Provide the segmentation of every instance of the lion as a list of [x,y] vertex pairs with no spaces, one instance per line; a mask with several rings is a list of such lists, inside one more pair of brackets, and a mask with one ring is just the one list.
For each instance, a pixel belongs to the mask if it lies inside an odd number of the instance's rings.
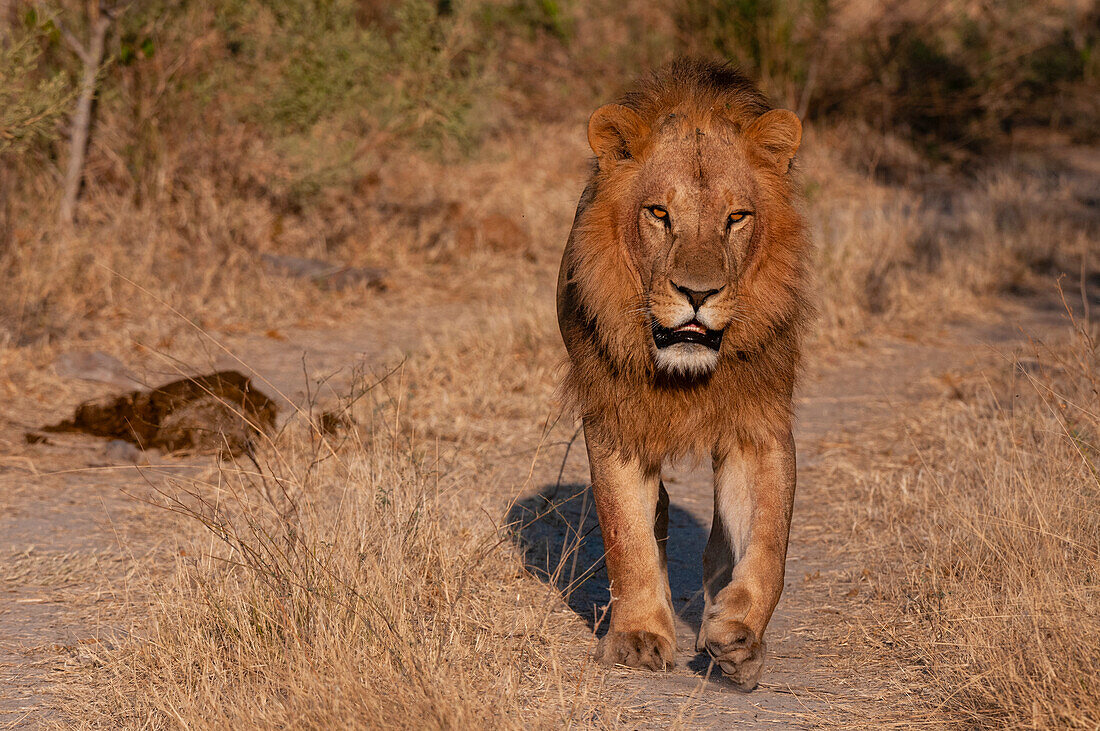
[[741,74],[723,65],[680,59],[642,80],[616,103],[599,107],[588,121],[588,140],[595,155],[594,169],[579,202],[561,264],[557,292],[559,328],[569,356],[563,391],[582,419],[611,592],[609,628],[595,650],[599,662],[658,670],[675,667],[676,640],[666,558],[669,498],[661,479],[662,463],[687,456],[711,457],[714,471],[713,527],[703,555],[705,608],[695,650],[707,652],[739,689],[753,690],[761,676],[766,650],[764,633],[781,594],[796,481],[791,399],[800,364],[801,342],[813,312],[808,298],[810,243],[799,211],[792,163],[801,140],[801,122],[793,112],[772,108],[763,94]]

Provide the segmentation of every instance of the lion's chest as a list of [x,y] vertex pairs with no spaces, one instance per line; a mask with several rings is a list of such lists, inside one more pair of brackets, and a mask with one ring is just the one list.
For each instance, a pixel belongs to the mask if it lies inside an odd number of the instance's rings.
[[630,384],[613,380],[600,385],[589,383],[582,391],[582,408],[588,429],[598,429],[603,436],[624,451],[654,462],[691,455],[705,457],[729,444],[755,442],[766,436],[789,429],[791,413],[790,385],[774,379],[728,378],[701,388]]

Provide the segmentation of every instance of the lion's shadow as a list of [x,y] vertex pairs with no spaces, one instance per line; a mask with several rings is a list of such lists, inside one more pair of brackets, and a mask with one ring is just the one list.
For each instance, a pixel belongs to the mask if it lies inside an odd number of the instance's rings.
[[[604,548],[590,487],[583,484],[549,484],[537,493],[515,503],[508,514],[508,523],[512,526],[514,539],[523,552],[525,567],[531,573],[559,590],[569,607],[600,637],[606,632],[606,607],[609,597],[609,583],[603,559]],[[669,509],[670,518],[668,552],[670,584],[674,611],[688,623],[694,632],[698,632],[703,606],[701,593],[702,577],[701,560],[709,530],[690,513],[672,502]]]

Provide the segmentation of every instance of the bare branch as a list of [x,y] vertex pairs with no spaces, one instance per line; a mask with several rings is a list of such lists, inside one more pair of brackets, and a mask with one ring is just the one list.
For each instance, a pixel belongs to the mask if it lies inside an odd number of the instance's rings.
[[92,64],[91,54],[69,30],[67,27],[61,24],[60,20],[54,20],[54,24],[58,29],[62,37],[70,48],[81,60],[86,65]]
[[73,116],[68,164],[63,189],[63,196],[59,212],[59,222],[68,228],[74,223],[75,207],[81,185],[92,117],[92,112],[99,69],[104,53],[106,36],[112,21],[112,13],[101,11],[92,26],[89,43],[86,49],[74,38],[69,42],[85,64],[76,109]]

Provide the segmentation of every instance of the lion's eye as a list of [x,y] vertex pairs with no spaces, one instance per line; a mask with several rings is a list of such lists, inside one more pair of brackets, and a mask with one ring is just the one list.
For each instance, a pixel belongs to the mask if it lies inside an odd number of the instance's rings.
[[648,206],[647,210],[651,216],[663,222],[668,222],[669,216],[668,210],[661,206]]
[[740,211],[729,214],[727,226],[731,227],[747,218],[751,214],[747,211]]

